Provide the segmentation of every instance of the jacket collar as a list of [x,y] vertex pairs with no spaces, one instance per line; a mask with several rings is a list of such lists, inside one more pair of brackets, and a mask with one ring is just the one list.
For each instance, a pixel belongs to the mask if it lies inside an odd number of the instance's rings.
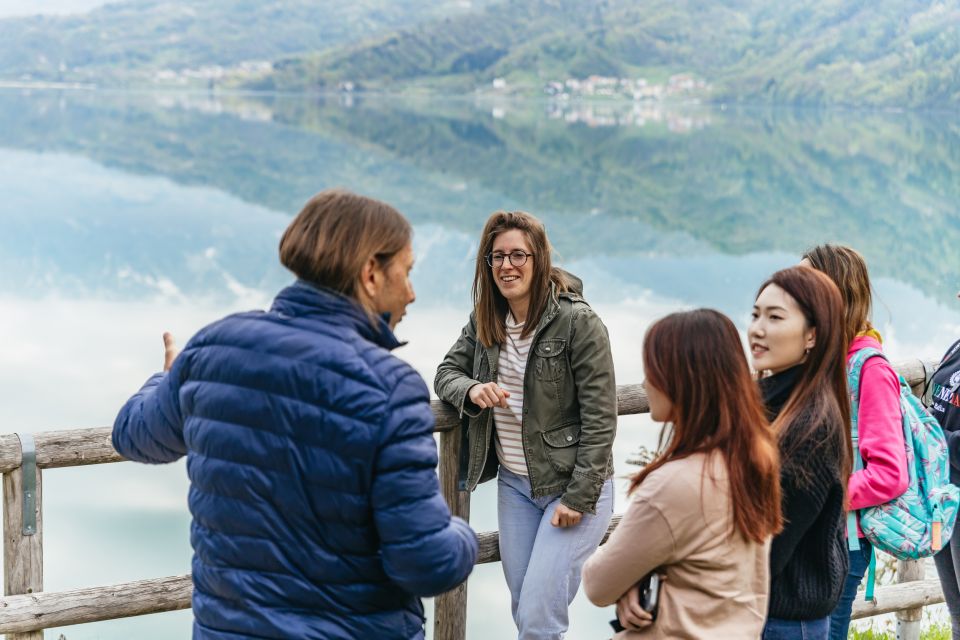
[[[566,298],[572,301],[583,301],[582,294],[583,287],[582,280],[568,272],[564,272],[573,288],[569,291],[558,293],[555,284],[551,283],[549,296],[544,310],[532,335],[536,337],[560,312],[560,297]],[[495,344],[485,348],[490,363],[496,363],[499,356],[500,345]]]
[[550,293],[547,300],[545,308],[532,335],[536,336],[560,313],[560,304],[559,300],[561,297],[574,301],[583,301],[582,295],[583,285],[581,280],[568,272],[564,272],[571,286],[571,290],[558,293],[555,283],[551,282],[550,287]]
[[556,316],[559,312],[560,308],[555,285],[551,283],[550,294],[547,301],[546,307],[543,312],[535,329],[533,335],[540,333]]
[[276,297],[270,311],[291,317],[321,318],[335,324],[342,324],[353,329],[364,338],[390,351],[404,344],[398,340],[390,328],[385,313],[374,325],[359,303],[352,299],[328,288],[299,278],[295,283],[281,290]]

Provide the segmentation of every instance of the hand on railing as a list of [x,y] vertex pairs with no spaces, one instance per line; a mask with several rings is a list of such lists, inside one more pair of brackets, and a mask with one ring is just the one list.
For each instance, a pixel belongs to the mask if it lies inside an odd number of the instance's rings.
[[179,353],[179,350],[176,345],[175,340],[171,333],[165,331],[162,335],[165,349],[163,371],[169,371],[171,368],[174,361]]

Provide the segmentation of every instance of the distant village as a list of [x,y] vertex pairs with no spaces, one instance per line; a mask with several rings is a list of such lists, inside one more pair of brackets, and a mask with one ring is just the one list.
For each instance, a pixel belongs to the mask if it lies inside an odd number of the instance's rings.
[[[688,74],[674,74],[664,83],[651,82],[643,78],[622,78],[592,75],[585,79],[569,78],[563,81],[548,82],[543,89],[546,95],[562,100],[581,98],[625,98],[636,102],[669,100],[674,101],[684,101],[695,100],[707,94],[710,88],[707,82]],[[494,89],[498,88],[498,79],[494,79],[493,84]],[[505,88],[505,82],[501,82],[501,88]]]
[[[652,123],[665,125],[668,130],[677,134],[704,128],[712,123],[708,112],[686,110],[685,105],[696,105],[709,95],[711,87],[707,82],[688,74],[674,74],[663,83],[651,82],[643,78],[621,78],[594,75],[584,79],[569,78],[563,81],[553,81],[543,85],[543,91],[550,99],[546,115],[552,119],[561,119],[568,123],[580,123],[590,127],[633,126],[642,127]],[[501,77],[492,81],[492,94],[508,97],[517,89]],[[505,103],[492,108],[493,118],[503,118],[510,107]]]
[[230,79],[252,79],[269,72],[273,67],[272,62],[261,60],[251,60],[242,62],[232,66],[212,65],[205,65],[197,68],[171,69],[167,68],[158,70],[153,74],[153,82],[163,84],[178,84],[187,85],[198,81],[212,83]]

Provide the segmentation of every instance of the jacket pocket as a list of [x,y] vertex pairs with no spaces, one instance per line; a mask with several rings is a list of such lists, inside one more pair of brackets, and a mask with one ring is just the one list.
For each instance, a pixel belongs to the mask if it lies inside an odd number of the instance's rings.
[[541,432],[541,436],[544,443],[545,454],[552,467],[557,471],[563,473],[569,473],[574,469],[580,438],[581,427],[579,423],[566,425]]
[[544,380],[558,380],[563,376],[566,366],[566,359],[563,355],[566,345],[565,339],[545,339],[538,342],[535,346],[535,354],[536,358],[535,369],[537,377]]

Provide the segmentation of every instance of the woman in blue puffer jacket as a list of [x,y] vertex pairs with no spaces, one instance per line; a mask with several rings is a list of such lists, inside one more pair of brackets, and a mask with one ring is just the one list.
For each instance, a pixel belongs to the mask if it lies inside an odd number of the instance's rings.
[[194,639],[285,638],[333,640],[363,638],[423,639],[424,616],[420,597],[446,592],[467,578],[477,558],[477,537],[465,522],[451,515],[440,493],[435,468],[438,461],[427,386],[413,368],[388,352],[399,345],[392,330],[415,297],[408,276],[413,263],[410,224],[395,209],[381,202],[340,190],[329,190],[311,199],[285,232],[280,244],[280,259],[299,279],[279,293],[269,311],[233,314],[202,329],[177,357],[168,334],[166,371],[155,375],[124,405],[114,424],[113,445],[126,458],[147,463],[167,463],[186,455],[190,485]]

